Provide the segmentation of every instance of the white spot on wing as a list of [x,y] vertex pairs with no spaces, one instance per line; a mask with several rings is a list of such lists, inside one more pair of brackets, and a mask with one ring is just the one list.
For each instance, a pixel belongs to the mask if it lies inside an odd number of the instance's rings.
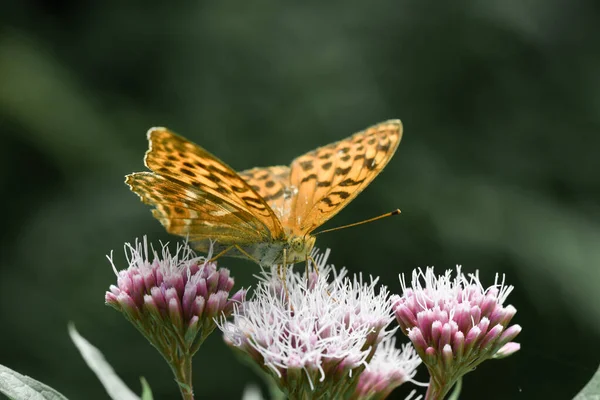
[[293,186],[285,187],[284,189],[283,196],[284,194],[284,199],[287,200],[294,196],[298,193],[298,188],[292,185]]
[[210,212],[210,214],[211,216],[220,217],[231,214],[231,212],[227,210],[221,209],[217,209],[219,210],[214,210]]
[[185,192],[186,196],[192,199],[193,199],[197,200],[201,198],[199,197],[197,193],[188,189],[186,189]]

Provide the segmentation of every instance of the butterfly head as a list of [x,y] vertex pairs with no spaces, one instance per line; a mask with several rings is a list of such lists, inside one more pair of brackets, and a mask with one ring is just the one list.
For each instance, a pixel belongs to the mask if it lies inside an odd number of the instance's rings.
[[302,236],[292,235],[288,240],[287,260],[289,264],[290,263],[305,261],[312,250],[314,246],[316,238],[310,235]]

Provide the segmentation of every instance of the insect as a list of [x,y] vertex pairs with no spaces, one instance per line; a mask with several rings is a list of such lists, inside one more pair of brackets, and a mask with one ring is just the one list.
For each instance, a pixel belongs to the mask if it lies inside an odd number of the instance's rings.
[[[149,148],[145,156],[145,164],[152,172],[137,172],[126,176],[126,182],[144,203],[154,206],[152,212],[169,233],[187,237],[195,249],[208,253],[211,248],[218,255],[214,259],[222,255],[247,258],[263,266],[286,265],[307,260],[315,242],[315,230],[335,215],[359,194],[383,169],[396,151],[402,136],[402,126],[400,120],[390,120],[370,127],[347,138],[309,152],[293,160],[290,166],[257,167],[238,173],[203,148],[164,128],[153,128],[148,131]],[[396,214],[398,210],[383,216]]]

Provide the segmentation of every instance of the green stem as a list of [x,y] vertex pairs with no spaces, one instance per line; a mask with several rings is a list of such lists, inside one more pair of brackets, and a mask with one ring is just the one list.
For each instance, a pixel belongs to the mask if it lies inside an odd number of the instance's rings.
[[193,390],[192,373],[192,355],[185,355],[170,366],[174,374],[183,399],[186,400],[194,400]]
[[455,378],[450,382],[439,382],[431,377],[429,384],[425,397],[425,400],[443,400],[446,395],[454,385],[456,382]]

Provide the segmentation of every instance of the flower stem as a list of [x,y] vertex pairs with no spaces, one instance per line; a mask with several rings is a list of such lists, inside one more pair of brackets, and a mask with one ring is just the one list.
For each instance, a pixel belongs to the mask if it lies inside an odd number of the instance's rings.
[[[425,400],[443,400],[446,395],[455,384],[457,379],[452,379],[448,382],[440,382],[435,379],[431,378],[428,387],[425,397]],[[460,391],[460,387],[458,390]]]
[[177,361],[171,366],[171,368],[174,374],[183,399],[186,400],[194,400],[193,390],[192,373],[192,355],[184,355]]
[[431,378],[429,383],[425,397],[425,400],[442,400],[448,389],[444,387],[445,385],[439,383],[435,379]]

